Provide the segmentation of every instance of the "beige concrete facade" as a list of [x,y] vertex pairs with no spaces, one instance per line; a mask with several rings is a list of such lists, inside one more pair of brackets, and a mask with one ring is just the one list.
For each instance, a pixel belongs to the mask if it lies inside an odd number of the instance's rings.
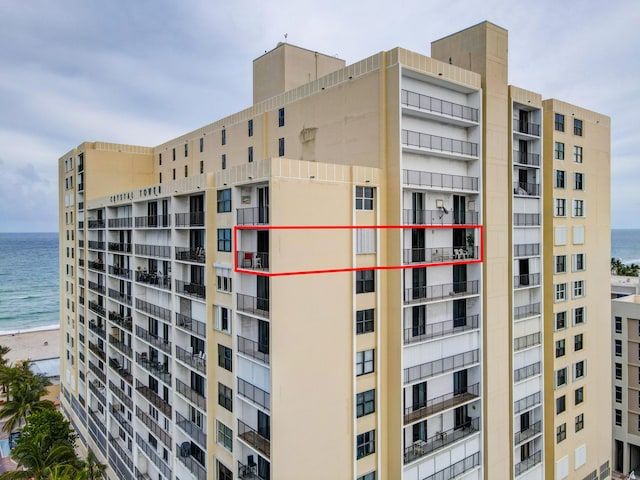
[[[527,142],[532,156],[541,156],[548,140],[541,96],[507,85],[507,31],[487,22],[433,43],[432,58],[397,47],[346,66],[342,60],[283,43],[254,62],[254,106],[153,148],[85,143],[60,158],[61,246],[61,314],[62,336],[70,332],[73,342],[62,341],[63,408],[89,446],[110,464],[109,478],[276,478],[342,478],[354,480],[464,478],[542,478],[554,472],[556,450],[541,447],[555,427],[548,404],[548,318],[546,254],[548,243],[546,166],[528,164],[519,142]],[[593,189],[595,229],[608,225],[608,190]],[[602,169],[608,168],[608,132],[589,128]],[[606,246],[595,232],[588,273],[597,276]],[[609,460],[602,441],[587,451],[589,467]],[[585,382],[605,380],[597,365],[590,366]],[[526,272],[519,247],[537,243],[538,249],[527,254]],[[521,132],[523,117],[545,130]],[[544,189],[545,195],[524,193],[518,183]],[[292,272],[352,268],[332,273],[287,275]],[[538,215],[538,225],[520,224],[513,220]],[[537,275],[538,283],[524,283],[522,276]],[[594,393],[592,408],[604,405]],[[520,424],[524,412],[532,423]]]

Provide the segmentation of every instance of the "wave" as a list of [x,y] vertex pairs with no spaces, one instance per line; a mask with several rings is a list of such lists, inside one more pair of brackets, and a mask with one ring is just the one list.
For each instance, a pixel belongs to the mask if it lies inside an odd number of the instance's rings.
[[11,335],[24,333],[44,331],[57,330],[60,328],[60,324],[52,324],[43,326],[26,328],[22,329],[4,330],[0,330],[0,336],[5,335]]

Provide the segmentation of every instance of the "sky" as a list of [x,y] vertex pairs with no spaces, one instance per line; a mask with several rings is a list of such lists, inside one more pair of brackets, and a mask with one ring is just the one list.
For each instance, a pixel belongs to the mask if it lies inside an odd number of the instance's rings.
[[592,110],[612,117],[612,228],[640,228],[640,140],[638,116],[640,105],[640,0],[601,1],[541,0],[534,2],[507,0],[408,0],[397,2],[374,0],[327,0],[320,2],[281,0],[224,2],[217,0],[55,0],[0,0],[0,232],[57,231],[57,159],[84,140],[155,146],[252,105],[252,60],[286,39],[290,43],[345,59],[348,65],[382,50],[400,46],[429,56],[430,42],[486,20],[509,30],[509,83]]

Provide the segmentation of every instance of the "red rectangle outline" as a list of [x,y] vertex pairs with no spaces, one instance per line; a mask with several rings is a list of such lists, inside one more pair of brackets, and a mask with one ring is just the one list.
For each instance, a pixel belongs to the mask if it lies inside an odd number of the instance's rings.
[[[370,270],[384,270],[411,269],[438,266],[461,265],[483,263],[484,259],[484,238],[483,225],[413,225],[391,226],[356,226],[352,225],[346,226],[278,226],[256,225],[233,226],[233,240],[234,272],[270,277],[314,274],[327,273],[348,272]],[[298,229],[302,230],[323,229],[393,229],[391,228],[410,229],[420,228],[425,229],[478,229],[480,232],[479,259],[433,263],[392,266],[356,267],[348,268],[316,270],[274,273],[249,270],[238,268],[237,247],[237,230],[291,230]]]

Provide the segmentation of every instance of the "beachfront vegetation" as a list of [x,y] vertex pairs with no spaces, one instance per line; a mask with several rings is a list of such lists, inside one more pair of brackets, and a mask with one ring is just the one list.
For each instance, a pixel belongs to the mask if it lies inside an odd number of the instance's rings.
[[640,266],[634,263],[629,264],[625,264],[619,259],[615,258],[611,258],[611,273],[615,275],[626,276],[633,276],[638,277],[640,272]]

